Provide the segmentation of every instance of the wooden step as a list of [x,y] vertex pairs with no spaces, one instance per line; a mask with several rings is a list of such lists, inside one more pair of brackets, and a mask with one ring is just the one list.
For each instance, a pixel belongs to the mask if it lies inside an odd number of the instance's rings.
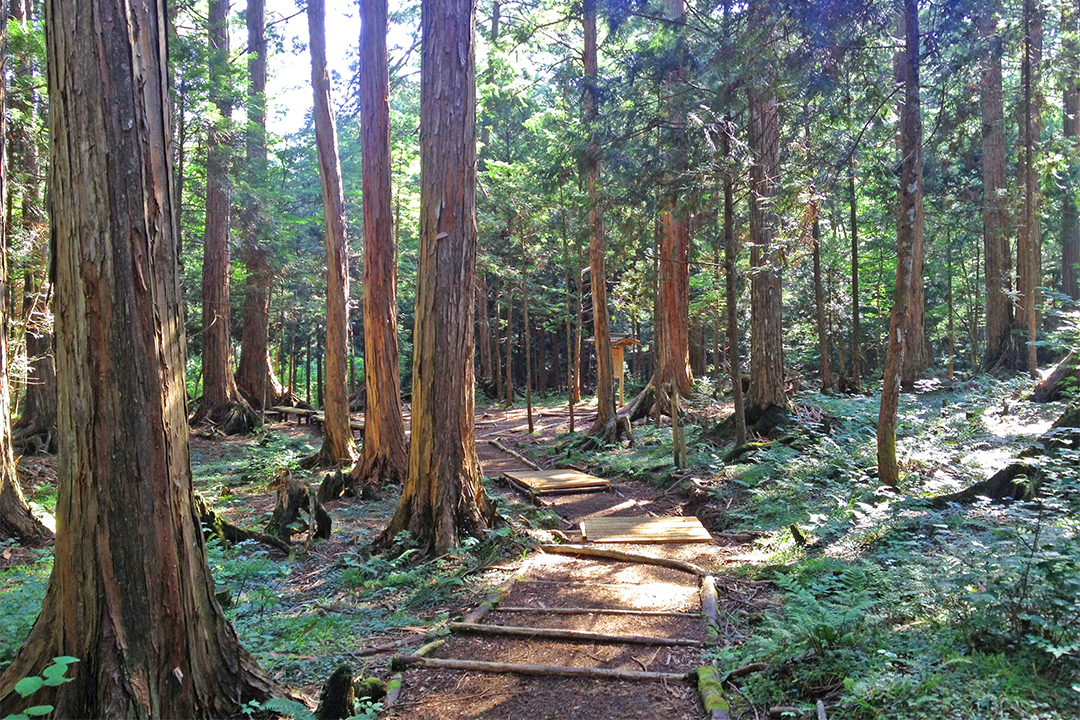
[[546,628],[503,626],[457,622],[450,622],[449,627],[450,631],[497,635],[505,635],[534,638],[547,638],[582,641],[598,643],[629,644],[693,647],[702,647],[706,644],[701,641],[687,638],[671,638],[628,635],[614,635],[587,631]]
[[513,485],[531,495],[544,495],[610,490],[610,481],[571,469],[557,469],[555,470],[545,470],[509,471],[502,475]]
[[711,542],[713,538],[696,517],[675,516],[671,517],[602,517],[588,518],[581,523],[581,531],[585,541],[597,543],[664,543],[687,542]]

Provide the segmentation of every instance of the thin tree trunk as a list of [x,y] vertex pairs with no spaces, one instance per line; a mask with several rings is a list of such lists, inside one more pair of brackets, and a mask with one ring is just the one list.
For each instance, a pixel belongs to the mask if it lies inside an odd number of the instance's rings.
[[574,358],[573,354],[574,338],[572,323],[571,275],[570,271],[569,248],[567,233],[566,210],[564,205],[561,209],[562,223],[562,237],[564,272],[566,312],[565,318],[567,358],[567,379],[569,422],[569,433],[575,432],[575,391],[576,379]]
[[361,55],[361,105],[364,223],[364,307],[365,387],[366,397],[364,438],[360,457],[352,471],[354,481],[379,484],[403,482],[407,476],[408,462],[407,446],[400,402],[400,378],[397,330],[396,255],[391,208],[391,154],[388,65],[386,45],[388,0],[362,0]]
[[[861,390],[861,377],[862,355],[860,332],[859,268],[859,249],[854,154],[849,161],[848,187],[849,191],[850,215],[851,262],[852,323],[851,332],[852,389],[856,391]],[[841,363],[841,373],[844,367]]]
[[411,531],[412,542],[439,556],[459,545],[463,536],[480,537],[497,519],[481,482],[482,474],[475,443],[474,410],[474,340],[473,307],[476,254],[476,115],[474,47],[474,0],[423,0],[421,6],[422,37],[420,139],[421,157],[419,258],[413,366],[412,436],[407,479],[395,515],[377,542],[389,546],[402,531]]
[[[597,416],[587,435],[605,444],[616,441],[622,432],[616,413],[614,386],[614,375],[607,302],[604,224],[599,195],[600,165],[600,150],[597,125],[598,115],[598,55],[596,25],[596,0],[584,0],[583,11],[584,45],[585,119],[590,137],[585,157],[587,195],[589,212],[590,259],[590,275],[597,372]],[[625,422],[625,429],[629,432],[629,423]]]
[[1037,373],[1037,350],[1035,344],[1038,326],[1038,290],[1041,280],[1040,255],[1041,233],[1040,213],[1041,203],[1039,163],[1041,124],[1040,66],[1042,59],[1042,8],[1039,0],[1023,0],[1023,25],[1024,33],[1021,69],[1022,105],[1021,133],[1018,150],[1020,154],[1019,172],[1023,195],[1017,245],[1017,278],[1018,304],[1015,323],[1027,341],[1024,354],[1026,371],[1034,377]]
[[1068,163],[1064,175],[1066,181],[1062,199],[1061,241],[1062,251],[1062,292],[1074,299],[1080,299],[1080,221],[1076,198],[1080,169],[1075,161],[1075,155],[1080,149],[1080,50],[1077,39],[1080,34],[1079,13],[1075,0],[1071,0],[1062,4],[1062,26],[1061,30],[1063,63],[1063,127]]
[[357,455],[350,424],[346,369],[348,333],[347,302],[349,295],[349,277],[344,203],[336,127],[330,96],[330,84],[326,61],[325,38],[325,0],[309,0],[307,5],[314,100],[314,119],[323,201],[327,258],[326,358],[324,443],[319,459],[327,464],[352,463]]
[[513,393],[512,356],[513,340],[513,291],[512,287],[508,282],[506,303],[507,309],[506,344],[505,385],[506,392],[505,399],[505,407],[509,409],[513,407]]
[[[737,252],[734,228],[734,195],[733,178],[730,169],[725,169],[723,180],[724,207],[723,212],[725,295],[727,310],[727,329],[729,348],[729,367],[732,384],[732,391],[736,432],[736,444],[742,447],[747,441],[745,401],[743,393],[737,306],[737,279],[736,258]],[[727,117],[722,135],[722,146],[725,160],[730,161],[731,155],[731,139],[734,131],[730,118]]]
[[988,370],[1001,366],[1013,367],[1015,360],[1011,334],[1013,306],[1011,296],[1011,266],[1007,224],[1005,125],[1002,94],[1002,67],[1003,41],[997,30],[1000,1],[993,0],[977,18],[983,44],[980,95],[983,152],[982,157],[983,193],[982,204],[983,240],[985,256],[986,314],[986,344],[983,367]]
[[529,320],[529,303],[527,271],[528,265],[528,260],[526,251],[524,225],[519,223],[519,232],[522,268],[522,281],[521,285],[523,308],[523,332],[525,344],[526,370],[525,388],[528,426],[530,435],[534,432],[534,425],[532,403],[533,365],[530,325]]
[[899,211],[896,277],[894,288],[886,361],[877,431],[877,451],[879,479],[887,487],[896,488],[900,480],[896,452],[897,415],[904,355],[907,349],[908,334],[905,325],[913,293],[912,283],[914,275],[915,245],[918,228],[919,202],[922,191],[922,129],[919,93],[919,33],[917,0],[904,0],[905,51],[899,68],[904,85],[905,95],[900,118],[900,132],[902,147],[902,172],[899,193]]
[[815,296],[815,310],[821,373],[822,378],[821,383],[822,392],[828,393],[834,390],[830,361],[828,338],[828,331],[825,315],[824,289],[821,271],[820,225],[815,209],[815,216],[812,229],[813,239],[813,272]]
[[502,295],[498,277],[496,274],[494,288],[495,300],[494,317],[495,321],[494,332],[495,341],[493,350],[494,368],[496,383],[496,395],[495,400],[497,404],[503,397],[503,374],[500,345],[501,345],[501,328],[500,330]]
[[184,373],[186,354],[175,238],[178,228],[173,201],[164,1],[121,5],[92,0],[77,3],[49,0],[45,4],[52,150],[51,186],[56,248],[58,414],[62,447],[58,457],[57,537],[52,574],[37,623],[0,680],[0,716],[27,706],[12,690],[17,681],[39,673],[59,655],[79,658],[69,683],[37,690],[31,704],[53,704],[56,717],[194,718],[235,716],[249,700],[262,701],[281,692],[242,647],[218,604],[195,506],[189,458]]
[[490,317],[488,306],[488,289],[486,279],[486,270],[478,269],[477,273],[476,296],[476,304],[478,315],[478,339],[480,363],[481,370],[480,375],[486,381],[490,381],[493,376],[492,370],[493,366]]

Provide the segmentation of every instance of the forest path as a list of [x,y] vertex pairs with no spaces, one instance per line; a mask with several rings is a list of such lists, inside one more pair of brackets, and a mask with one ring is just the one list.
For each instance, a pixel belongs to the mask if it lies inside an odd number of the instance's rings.
[[[623,718],[699,719],[706,714],[694,685],[678,677],[708,663],[702,656],[713,642],[724,642],[710,636],[702,611],[701,578],[696,574],[642,562],[638,563],[533,551],[504,586],[505,593],[485,614],[471,613],[468,619],[484,627],[458,627],[442,646],[426,655],[437,662],[457,661],[599,669],[654,675],[652,679],[593,678],[482,671],[443,667],[413,667],[403,674],[403,692],[387,717],[427,719],[474,718],[526,718],[572,720]],[[571,526],[591,517],[636,517],[680,514],[682,506],[651,484],[626,481],[613,491],[548,496],[541,500]],[[602,548],[662,559],[679,560],[699,566],[707,573],[721,573],[735,549],[700,542],[672,544],[603,544]],[[503,472],[529,469],[521,459],[481,440],[477,448],[487,477],[500,477]],[[614,637],[584,636],[570,639],[492,634],[513,627],[577,631]],[[747,601],[745,588],[724,577],[717,583],[721,609]],[[728,634],[731,614],[722,609],[721,638]],[[503,430],[517,418],[500,419]]]

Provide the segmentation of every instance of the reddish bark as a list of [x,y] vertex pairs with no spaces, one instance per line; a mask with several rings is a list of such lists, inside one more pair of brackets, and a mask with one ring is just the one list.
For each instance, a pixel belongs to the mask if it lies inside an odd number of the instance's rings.
[[477,241],[476,230],[476,130],[474,0],[423,0],[421,7],[422,40],[420,137],[421,155],[421,185],[418,282],[416,297],[413,370],[412,431],[408,475],[395,515],[377,542],[389,547],[401,532],[410,531],[414,543],[437,555],[459,545],[464,535],[479,536],[488,530],[497,517],[481,482],[482,472],[476,451],[474,419],[474,338],[473,309]]
[[356,455],[350,423],[347,382],[347,299],[349,295],[348,262],[343,193],[336,127],[330,96],[330,84],[326,61],[325,38],[325,0],[309,0],[307,7],[314,101],[313,111],[322,190],[327,258],[327,289],[325,371],[325,402],[324,445],[318,457],[328,464],[347,463],[351,465]]
[[27,706],[12,690],[18,680],[38,673],[58,655],[81,660],[71,671],[75,681],[36,692],[32,704],[54,704],[56,717],[186,718],[236,715],[247,700],[265,700],[277,690],[242,647],[217,603],[192,491],[184,388],[185,344],[175,238],[178,231],[172,193],[165,2],[46,1],[46,40],[49,71],[52,207],[56,241],[57,362],[60,439],[56,550],[52,574],[38,621],[0,680],[0,715]]
[[360,457],[352,471],[352,477],[358,481],[379,483],[404,481],[407,475],[408,461],[404,423],[401,412],[397,321],[396,276],[391,189],[389,87],[386,41],[388,0],[362,0],[361,64],[362,171],[363,175],[364,255],[363,294],[366,399],[364,440]]

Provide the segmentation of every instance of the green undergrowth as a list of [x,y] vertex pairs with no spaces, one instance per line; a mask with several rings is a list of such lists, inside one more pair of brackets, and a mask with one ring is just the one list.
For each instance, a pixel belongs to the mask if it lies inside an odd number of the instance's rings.
[[[899,496],[876,487],[876,398],[802,397],[786,439],[720,470],[713,478],[718,498],[733,493],[745,500],[726,514],[733,529],[766,530],[738,572],[775,581],[774,599],[745,639],[714,654],[722,671],[753,661],[768,661],[769,669],[740,680],[741,693],[758,706],[793,705],[809,712],[818,698],[830,705],[829,718],[1075,718],[1080,714],[1080,456],[1072,450],[1044,460],[1039,502],[933,506],[924,499],[954,491],[984,478],[1033,441],[1061,406],[1039,407],[1020,402],[1023,384],[981,380],[952,391],[936,390],[904,396],[900,411],[902,479]],[[796,525],[808,543],[797,544],[789,525]]]
[[[52,555],[47,551],[31,551],[35,560],[31,563],[14,566],[6,570],[0,570],[0,670],[12,661],[18,647],[28,634],[36,618],[44,596],[52,566]],[[0,543],[0,553],[13,546],[13,542]]]

